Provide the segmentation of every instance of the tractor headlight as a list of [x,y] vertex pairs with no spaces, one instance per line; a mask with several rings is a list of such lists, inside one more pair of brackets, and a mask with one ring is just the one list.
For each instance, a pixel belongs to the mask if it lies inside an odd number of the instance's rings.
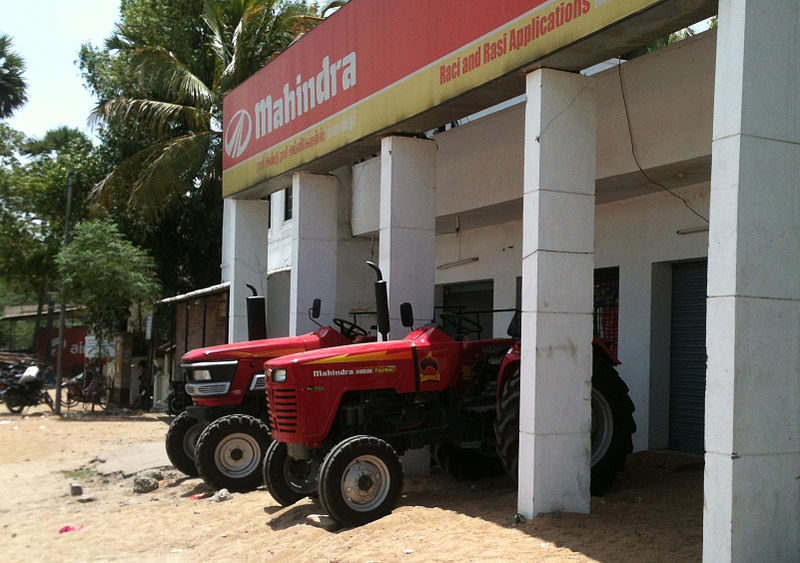
[[273,369],[269,370],[270,372],[270,377],[273,382],[278,383],[282,383],[286,382],[287,378],[287,373],[286,369],[279,368],[277,369]]
[[195,381],[211,381],[211,372],[207,369],[196,369],[192,371],[192,379]]

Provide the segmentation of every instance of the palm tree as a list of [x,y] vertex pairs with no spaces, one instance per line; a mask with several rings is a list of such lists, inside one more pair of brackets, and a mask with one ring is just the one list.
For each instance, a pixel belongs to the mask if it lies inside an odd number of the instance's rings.
[[0,34],[0,120],[11,116],[14,111],[26,103],[27,99],[26,92],[27,85],[23,77],[25,66],[24,60],[18,54],[11,50],[12,44],[11,37],[5,34]]
[[106,41],[107,48],[123,50],[129,53],[137,70],[150,78],[150,86],[155,94],[152,99],[114,98],[99,106],[92,115],[95,120],[134,122],[138,128],[151,134],[157,141],[126,160],[94,188],[93,194],[98,200],[109,206],[120,194],[125,194],[128,204],[153,217],[158,217],[169,207],[199,192],[221,194],[221,122],[223,97],[284,49],[300,34],[314,26],[320,18],[312,7],[301,1],[273,0],[205,0],[203,23],[207,29],[214,58],[212,78],[205,81],[191,71],[188,64],[163,47],[135,45],[119,32]]

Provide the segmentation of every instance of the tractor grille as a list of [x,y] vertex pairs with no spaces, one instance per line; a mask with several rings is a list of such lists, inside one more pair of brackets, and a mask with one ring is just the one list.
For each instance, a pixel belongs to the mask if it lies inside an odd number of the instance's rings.
[[228,392],[231,384],[228,382],[213,382],[211,383],[188,383],[185,385],[185,389],[188,394],[193,397],[225,396]]
[[268,393],[268,404],[270,421],[270,425],[272,429],[279,432],[294,433],[298,432],[298,403],[296,390],[291,388],[271,388]]

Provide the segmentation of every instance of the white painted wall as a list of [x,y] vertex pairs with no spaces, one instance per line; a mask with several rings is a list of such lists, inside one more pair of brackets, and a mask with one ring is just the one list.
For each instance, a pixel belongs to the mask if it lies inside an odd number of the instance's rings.
[[[622,77],[635,146],[640,165],[646,169],[711,154],[711,138],[716,40],[716,31],[709,31],[650,54],[627,62],[621,66]],[[605,178],[637,170],[630,148],[630,140],[620,88],[619,70],[615,67],[596,75],[598,98],[598,133],[597,178]]]
[[[457,234],[445,234],[436,236],[436,251],[435,264],[439,265],[465,258],[477,257],[478,261],[446,269],[437,269],[435,273],[435,285],[464,282],[474,280],[493,279],[494,309],[503,309],[514,308],[516,304],[516,280],[521,274],[522,224],[521,220],[508,222],[483,228],[465,230]],[[492,325],[494,337],[506,337],[506,332],[513,313],[495,314]]]
[[522,168],[524,141],[524,103],[460,127],[454,128],[435,136],[438,147],[437,188],[437,217],[486,206],[522,197]]
[[[334,316],[353,321],[352,312],[371,312],[375,309],[372,271],[366,265],[367,260],[378,261],[377,234],[363,237],[355,236],[352,210],[357,200],[353,194],[356,183],[349,168],[345,167],[332,172],[338,183],[338,195],[337,228],[338,234],[336,299]],[[269,230],[269,275],[283,272],[288,277],[292,264],[292,251],[291,242],[295,227],[295,219],[284,221],[284,205],[285,191],[279,191],[271,195],[271,226]],[[374,226],[366,231],[377,230],[379,199],[378,195],[379,159],[375,159],[366,177],[375,177],[375,183],[365,184],[376,192],[368,208],[357,215],[369,219],[374,218]],[[268,319],[272,336],[288,335],[288,306],[280,308],[280,315],[286,315],[286,320]],[[374,316],[358,315],[358,324],[367,329],[376,322]],[[278,308],[277,303],[270,299],[273,311]]]
[[[355,215],[352,210],[356,203],[354,192],[357,183],[354,179],[355,168],[343,167],[334,172],[339,181],[338,198],[338,243],[336,316],[353,322],[352,312],[375,312],[375,304],[373,283],[374,279],[372,271],[366,264],[368,260],[378,263],[378,247],[377,234],[358,238],[353,220]],[[375,316],[357,315],[359,325],[366,329],[375,324]],[[377,228],[377,206],[374,212],[376,230]],[[375,170],[379,173],[379,165]],[[379,198],[375,198],[376,205]]]
[[[681,201],[665,192],[598,205],[595,210],[595,268],[618,266],[620,278],[619,357],[623,363],[616,368],[629,387],[632,399],[636,407],[635,418],[637,428],[633,446],[637,450],[649,447],[650,385],[652,372],[668,376],[668,357],[659,357],[657,366],[651,356],[651,337],[652,285],[658,281],[653,279],[654,264],[706,257],[709,233],[703,232],[678,236],[677,230],[692,227],[703,227],[703,222],[684,207]],[[677,193],[702,214],[708,217],[708,184],[679,189]],[[662,402],[659,406],[661,414],[668,404]],[[661,393],[658,397],[665,402],[668,398]],[[669,333],[658,335],[662,340]],[[667,421],[660,415],[661,424]],[[654,447],[665,447],[664,442]],[[662,275],[670,275],[668,270]]]
[[222,258],[221,271],[222,281],[230,281],[230,314],[228,332],[229,343],[247,340],[246,296],[251,295],[245,284],[254,285],[260,295],[265,295],[267,288],[267,205],[262,201],[238,200],[229,198],[224,201],[224,211],[222,241]]
[[284,221],[284,212],[285,190],[281,190],[270,195],[270,204],[271,224],[268,237],[269,243],[269,265],[268,269],[270,273],[291,268],[291,255],[292,249],[291,242],[294,226],[293,220]]
[[378,232],[379,227],[380,189],[380,156],[352,166],[352,199],[351,212],[352,234],[359,235]]

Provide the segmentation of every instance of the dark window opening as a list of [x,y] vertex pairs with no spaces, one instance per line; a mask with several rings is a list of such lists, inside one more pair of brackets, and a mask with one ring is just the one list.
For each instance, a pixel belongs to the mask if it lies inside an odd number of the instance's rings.
[[292,209],[293,203],[292,188],[290,187],[285,189],[284,194],[284,221],[289,221],[292,217]]

